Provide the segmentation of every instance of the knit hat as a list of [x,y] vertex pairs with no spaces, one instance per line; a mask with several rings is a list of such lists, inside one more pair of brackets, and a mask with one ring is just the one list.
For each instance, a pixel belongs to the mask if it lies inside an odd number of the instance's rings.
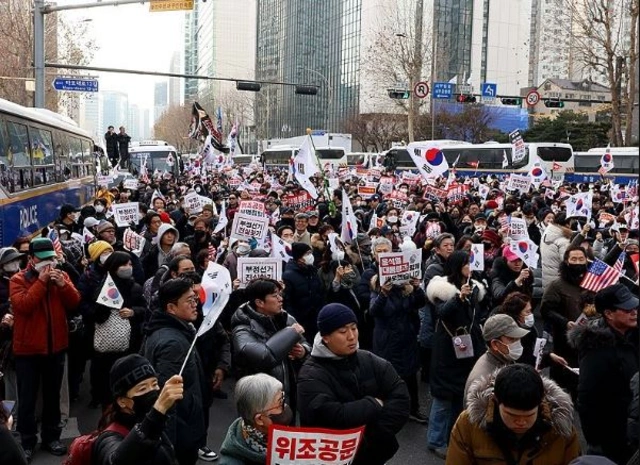
[[313,250],[310,246],[305,243],[299,242],[294,242],[291,246],[291,255],[294,261],[296,261],[304,256],[308,251]]
[[167,223],[169,224],[171,223],[171,219],[169,214],[168,213],[163,211],[159,215],[163,223]]
[[485,230],[484,230],[481,237],[483,241],[491,242],[494,246],[498,246],[501,244],[502,240],[499,234],[493,230],[487,229]]
[[154,369],[148,360],[140,355],[136,354],[131,354],[117,360],[112,367],[110,373],[110,385],[111,391],[114,397],[124,396],[126,392],[140,382],[149,378],[156,377],[157,375]]
[[108,242],[104,241],[95,241],[88,246],[89,259],[93,262],[97,261],[102,254],[107,251],[113,253],[114,249]]
[[115,232],[115,228],[114,224],[109,221],[105,220],[100,221],[100,222],[96,228],[97,233],[99,234],[109,229],[113,229]]
[[354,312],[348,307],[342,304],[337,303],[333,303],[324,306],[320,311],[317,318],[317,324],[319,332],[323,336],[327,335],[344,326],[351,323],[357,323],[357,318]]

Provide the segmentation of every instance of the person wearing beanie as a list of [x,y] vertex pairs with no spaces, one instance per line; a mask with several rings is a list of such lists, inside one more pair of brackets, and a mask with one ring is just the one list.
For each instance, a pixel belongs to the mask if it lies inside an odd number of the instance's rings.
[[358,349],[358,336],[357,317],[351,309],[341,304],[328,304],[320,310],[317,320],[319,332],[315,337],[311,356],[305,361],[298,378],[298,395],[301,426],[338,429],[348,429],[365,425],[365,433],[352,465],[382,465],[394,456],[399,447],[396,436],[409,418],[410,398],[406,385],[389,362],[367,351]]
[[631,379],[639,371],[638,352],[640,348],[637,317],[639,300],[627,287],[620,283],[604,288],[595,295],[595,307],[599,318],[582,325],[574,326],[568,333],[569,344],[578,351],[580,375],[578,379],[577,404],[582,427],[589,451],[595,451],[619,464],[625,464],[634,451],[627,444],[627,422],[629,409],[633,398],[631,387]]
[[541,465],[567,464],[580,455],[580,444],[574,421],[574,410],[570,396],[551,380],[541,376],[532,366],[516,363],[507,365],[487,376],[480,378],[470,385],[466,408],[458,417],[451,434],[445,465],[468,465],[486,463]]
[[13,320],[13,349],[18,386],[18,421],[17,430],[21,436],[21,444],[30,461],[38,440],[38,423],[36,419],[36,404],[39,397],[39,387],[42,391],[41,444],[40,449],[57,456],[65,455],[67,447],[60,442],[61,426],[60,397],[66,354],[69,344],[68,317],[76,312],[81,296],[67,274],[56,266],[56,254],[52,241],[38,236],[29,243],[29,264],[26,269],[18,272],[11,277],[9,291]]
[[175,465],[176,457],[172,446],[163,433],[169,417],[167,413],[175,403],[183,398],[184,392],[182,377],[175,375],[168,379],[160,391],[157,372],[147,359],[137,354],[131,354],[117,360],[109,372],[109,387],[114,400],[104,412],[98,424],[98,435],[92,447],[92,463],[96,465],[110,465],[118,461],[143,465]]
[[99,261],[102,265],[107,259],[114,251],[113,247],[109,243],[105,241],[94,241],[93,243],[89,244],[88,249],[89,258],[90,262],[94,262]]
[[296,378],[301,362],[312,350],[305,338],[307,331],[291,314],[283,310],[282,286],[279,282],[268,279],[258,279],[249,283],[245,290],[246,302],[237,309],[231,320],[233,353],[235,354],[235,362],[242,375],[253,374],[261,372],[271,375],[283,384],[286,401],[296,411]]
[[291,246],[292,259],[287,263],[282,278],[285,285],[284,292],[284,308],[305,328],[307,340],[312,340],[317,331],[317,315],[325,300],[325,293],[323,284],[314,265],[314,257],[312,247],[302,242],[294,242]]

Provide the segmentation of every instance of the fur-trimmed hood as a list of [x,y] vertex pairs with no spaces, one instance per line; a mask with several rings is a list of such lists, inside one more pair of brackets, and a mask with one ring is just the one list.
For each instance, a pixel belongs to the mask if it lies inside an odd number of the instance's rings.
[[[542,402],[541,419],[549,425],[556,433],[567,438],[571,437],[573,433],[573,417],[574,409],[570,396],[553,381],[547,378],[542,377],[545,394]],[[470,422],[486,431],[493,421],[495,406],[493,394],[493,388],[496,375],[501,370],[496,370],[489,376],[482,377],[472,383],[467,396],[467,410]]]
[[[460,290],[447,280],[447,277],[443,276],[436,276],[430,280],[426,290],[427,297],[430,302],[435,304],[438,301],[447,301],[460,294]],[[482,301],[486,295],[486,288],[482,283],[472,279],[471,282],[474,288],[478,289],[477,301]]]

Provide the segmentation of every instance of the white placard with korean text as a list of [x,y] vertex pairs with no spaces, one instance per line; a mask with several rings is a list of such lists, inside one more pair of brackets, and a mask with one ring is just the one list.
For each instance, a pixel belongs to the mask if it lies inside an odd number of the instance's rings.
[[275,257],[239,257],[237,263],[237,275],[241,283],[240,287],[243,288],[251,281],[258,278],[272,279],[277,281],[281,281],[282,271],[282,259]]
[[233,238],[249,240],[252,237],[259,241],[264,239],[268,231],[269,221],[269,217],[261,217],[243,214],[241,213],[236,213],[233,220],[230,237]]
[[390,281],[396,284],[404,284],[415,278],[421,279],[422,275],[421,271],[422,249],[412,251],[406,252],[385,253],[379,254],[379,281],[381,286]]
[[123,227],[128,226],[132,223],[138,223],[139,219],[139,206],[138,202],[129,202],[125,203],[117,204],[112,204],[111,208],[113,213],[114,218],[118,227]]

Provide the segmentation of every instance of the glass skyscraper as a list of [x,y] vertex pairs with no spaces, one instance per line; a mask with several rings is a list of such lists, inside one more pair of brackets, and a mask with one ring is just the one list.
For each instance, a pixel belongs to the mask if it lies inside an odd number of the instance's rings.
[[[436,82],[446,82],[457,76],[459,83],[464,83],[470,74],[471,64],[473,5],[475,0],[434,0],[435,10],[434,18],[435,22],[434,28],[436,35],[437,58],[436,63]],[[485,0],[487,7],[490,0]]]
[[257,98],[256,129],[260,138],[278,138],[302,135],[308,127],[336,132],[343,128],[345,120],[358,113],[360,82],[359,74],[362,0],[258,0],[256,79],[260,81],[273,81],[314,85],[319,87],[317,95],[296,95],[293,86],[286,86],[265,84]]

